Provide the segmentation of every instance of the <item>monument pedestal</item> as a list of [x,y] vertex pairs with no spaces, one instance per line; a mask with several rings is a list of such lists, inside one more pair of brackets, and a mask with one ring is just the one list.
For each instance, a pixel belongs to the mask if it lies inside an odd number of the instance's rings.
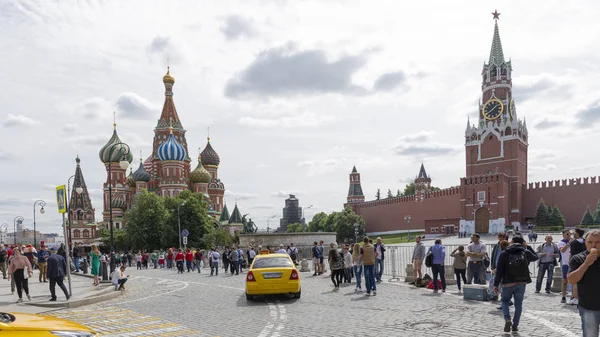
[[551,288],[551,292],[558,293],[562,292],[562,281],[563,283],[562,274],[562,270],[560,265],[554,268],[553,281]]

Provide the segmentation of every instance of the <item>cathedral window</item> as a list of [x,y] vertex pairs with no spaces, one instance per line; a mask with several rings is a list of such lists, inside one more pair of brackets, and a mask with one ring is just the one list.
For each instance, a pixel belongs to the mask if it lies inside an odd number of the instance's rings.
[[89,231],[90,230],[87,229],[83,230],[83,236],[84,238],[88,238],[90,235]]
[[80,231],[77,229],[73,231],[73,237],[78,238],[80,237]]

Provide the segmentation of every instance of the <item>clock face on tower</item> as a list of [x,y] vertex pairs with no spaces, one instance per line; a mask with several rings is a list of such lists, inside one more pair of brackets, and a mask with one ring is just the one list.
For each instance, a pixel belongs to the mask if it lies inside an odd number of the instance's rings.
[[498,118],[502,114],[504,107],[502,102],[498,99],[494,98],[485,103],[485,104],[482,109],[482,113],[484,117],[488,120],[493,120]]

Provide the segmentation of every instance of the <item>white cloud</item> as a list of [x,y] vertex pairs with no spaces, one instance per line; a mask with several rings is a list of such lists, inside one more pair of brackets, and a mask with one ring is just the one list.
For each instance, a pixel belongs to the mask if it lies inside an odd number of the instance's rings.
[[148,100],[144,98],[133,92],[124,92],[118,97],[115,105],[118,111],[126,118],[137,118],[142,119],[149,118],[156,115],[159,110],[158,107],[153,106]]
[[225,197],[237,200],[246,200],[255,199],[259,197],[257,194],[245,193],[237,193],[230,190],[226,190],[225,193]]
[[429,131],[420,131],[420,132],[403,136],[396,140],[392,148],[393,153],[401,156],[418,157],[424,158],[428,157],[447,156],[452,156],[462,150],[462,146],[458,145],[441,143],[431,140],[435,132]]
[[323,115],[319,115],[315,113],[304,113],[296,115],[277,118],[261,118],[246,116],[241,118],[238,122],[240,124],[254,127],[273,128],[290,128],[303,127],[314,128],[331,122],[335,120],[334,116]]
[[271,197],[272,196],[280,198],[285,198],[287,199],[290,195],[294,195],[299,196],[304,194],[304,192],[300,191],[279,191],[271,193]]
[[29,117],[20,114],[18,115],[8,114],[8,115],[3,124],[4,127],[8,128],[18,126],[31,126],[39,124],[40,122]]

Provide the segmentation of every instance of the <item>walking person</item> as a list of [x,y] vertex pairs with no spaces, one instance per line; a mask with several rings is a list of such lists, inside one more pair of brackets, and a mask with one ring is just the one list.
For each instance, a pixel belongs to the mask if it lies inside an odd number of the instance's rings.
[[[73,260],[75,268],[75,272],[78,273],[80,272],[79,264],[80,260],[80,256],[79,247],[76,245],[74,245],[72,252]],[[38,258],[38,263],[39,261],[39,256]]]
[[569,267],[568,280],[570,284],[577,284],[579,293],[579,313],[581,318],[583,333],[583,337],[595,337],[599,335],[600,329],[600,290],[598,286],[600,283],[600,261],[598,258],[598,251],[600,248],[600,230],[595,229],[588,232],[585,240],[586,250],[572,257]]
[[17,289],[18,298],[17,303],[23,302],[22,297],[23,290],[30,301],[31,297],[29,293],[28,280],[33,274],[33,270],[28,258],[22,255],[20,248],[14,248],[12,254],[15,256],[11,258],[10,264],[8,270],[8,277],[9,281],[13,278]]
[[461,279],[464,284],[466,284],[466,279],[467,259],[468,259],[466,254],[464,251],[464,246],[460,245],[449,255],[454,258],[453,267],[457,282],[457,286],[460,294],[462,292],[461,285]]
[[[501,302],[502,300],[502,311],[505,319],[504,332],[508,332],[512,331],[517,332],[522,311],[524,296],[527,284],[532,282],[529,271],[529,263],[539,259],[537,255],[529,245],[528,247],[521,235],[515,234],[512,239],[512,243],[505,251],[501,253],[498,260],[496,277],[494,279],[494,291],[499,294],[499,287],[502,283]],[[514,296],[514,316],[512,322],[509,309],[509,303]]]
[[92,249],[89,255],[90,256],[91,266],[91,273],[94,277],[94,281],[93,284],[94,286],[98,286],[100,282],[99,279],[98,275],[99,277],[100,264],[101,254],[96,245],[92,245]]
[[211,275],[212,277],[214,272],[216,277],[217,275],[218,277],[218,267],[220,255],[215,249],[214,246],[208,256],[210,263]]
[[70,296],[63,282],[64,278],[67,273],[67,262],[62,256],[57,254],[55,248],[50,248],[50,256],[47,261],[47,278],[49,279],[50,283],[49,287],[51,295],[50,301],[56,301],[57,299],[55,291],[55,287],[58,283],[58,285],[64,293],[68,301]]
[[232,276],[233,275],[235,271],[235,274],[238,275],[239,273],[238,252],[237,249],[234,248],[230,250],[229,257],[229,262]]
[[427,253],[431,253],[433,258],[432,259],[433,263],[431,267],[433,275],[433,279],[434,293],[438,293],[438,274],[442,284],[442,292],[446,292],[446,283],[444,266],[444,262],[446,254],[445,248],[442,244],[442,239],[435,239],[434,246],[430,247]]
[[186,264],[187,272],[193,271],[193,268],[192,263],[194,259],[194,256],[191,250],[191,249],[188,248],[185,255],[185,260]]
[[201,251],[199,250],[197,250],[194,255],[195,261],[196,266],[198,273],[201,273],[201,267],[203,256]]
[[137,270],[142,270],[142,255],[140,250],[136,255],[136,262]]
[[553,238],[550,234],[545,237],[545,242],[537,248],[537,253],[539,257],[539,265],[537,278],[536,283],[536,288],[535,293],[540,293],[544,276],[547,274],[547,279],[545,289],[546,294],[551,294],[551,284],[553,279],[553,275],[554,269],[557,263],[556,259],[559,255],[559,250],[557,245],[552,242]]
[[[339,286],[341,282],[342,276],[342,272],[344,267],[344,263],[342,258],[336,249],[329,249],[328,259],[331,267],[331,279],[334,285],[334,291],[339,290]],[[333,243],[330,244],[330,248],[334,247]]]
[[354,274],[356,279],[356,283],[355,292],[362,292],[361,281],[362,272],[363,268],[360,252],[361,247],[359,243],[355,243],[353,248],[352,257],[352,263],[354,270]]
[[352,275],[353,265],[352,255],[349,250],[349,245],[344,245],[342,250],[344,262],[344,283],[346,283],[350,284],[352,279]]
[[368,237],[363,238],[363,245],[360,249],[360,254],[363,265],[364,275],[365,273],[365,278],[366,296],[370,296],[372,290],[374,297],[376,294],[376,286],[374,268],[376,256],[375,250],[373,245],[369,241]]
[[47,282],[47,260],[49,256],[44,246],[41,246],[40,249],[37,254],[37,263],[39,271],[39,282]]
[[376,240],[376,244],[374,245],[377,256],[376,257],[376,280],[378,283],[382,282],[382,277],[384,269],[384,265],[385,251],[386,251],[385,246],[382,242],[382,238],[378,237]]
[[416,286],[423,277],[422,272],[422,264],[426,254],[426,250],[424,245],[421,242],[422,237],[418,235],[415,239],[416,243],[413,252],[412,260],[413,268],[414,283]]
[[227,274],[229,267],[229,256],[230,252],[229,248],[226,248],[223,252],[223,256],[222,261],[223,259],[223,265],[225,274]]
[[4,244],[0,244],[0,270],[2,273],[3,279],[6,279],[7,277],[7,264],[8,254],[5,248]]
[[184,261],[185,257],[181,248],[177,252],[177,253],[175,256],[175,260],[178,272],[179,273],[184,273]]

